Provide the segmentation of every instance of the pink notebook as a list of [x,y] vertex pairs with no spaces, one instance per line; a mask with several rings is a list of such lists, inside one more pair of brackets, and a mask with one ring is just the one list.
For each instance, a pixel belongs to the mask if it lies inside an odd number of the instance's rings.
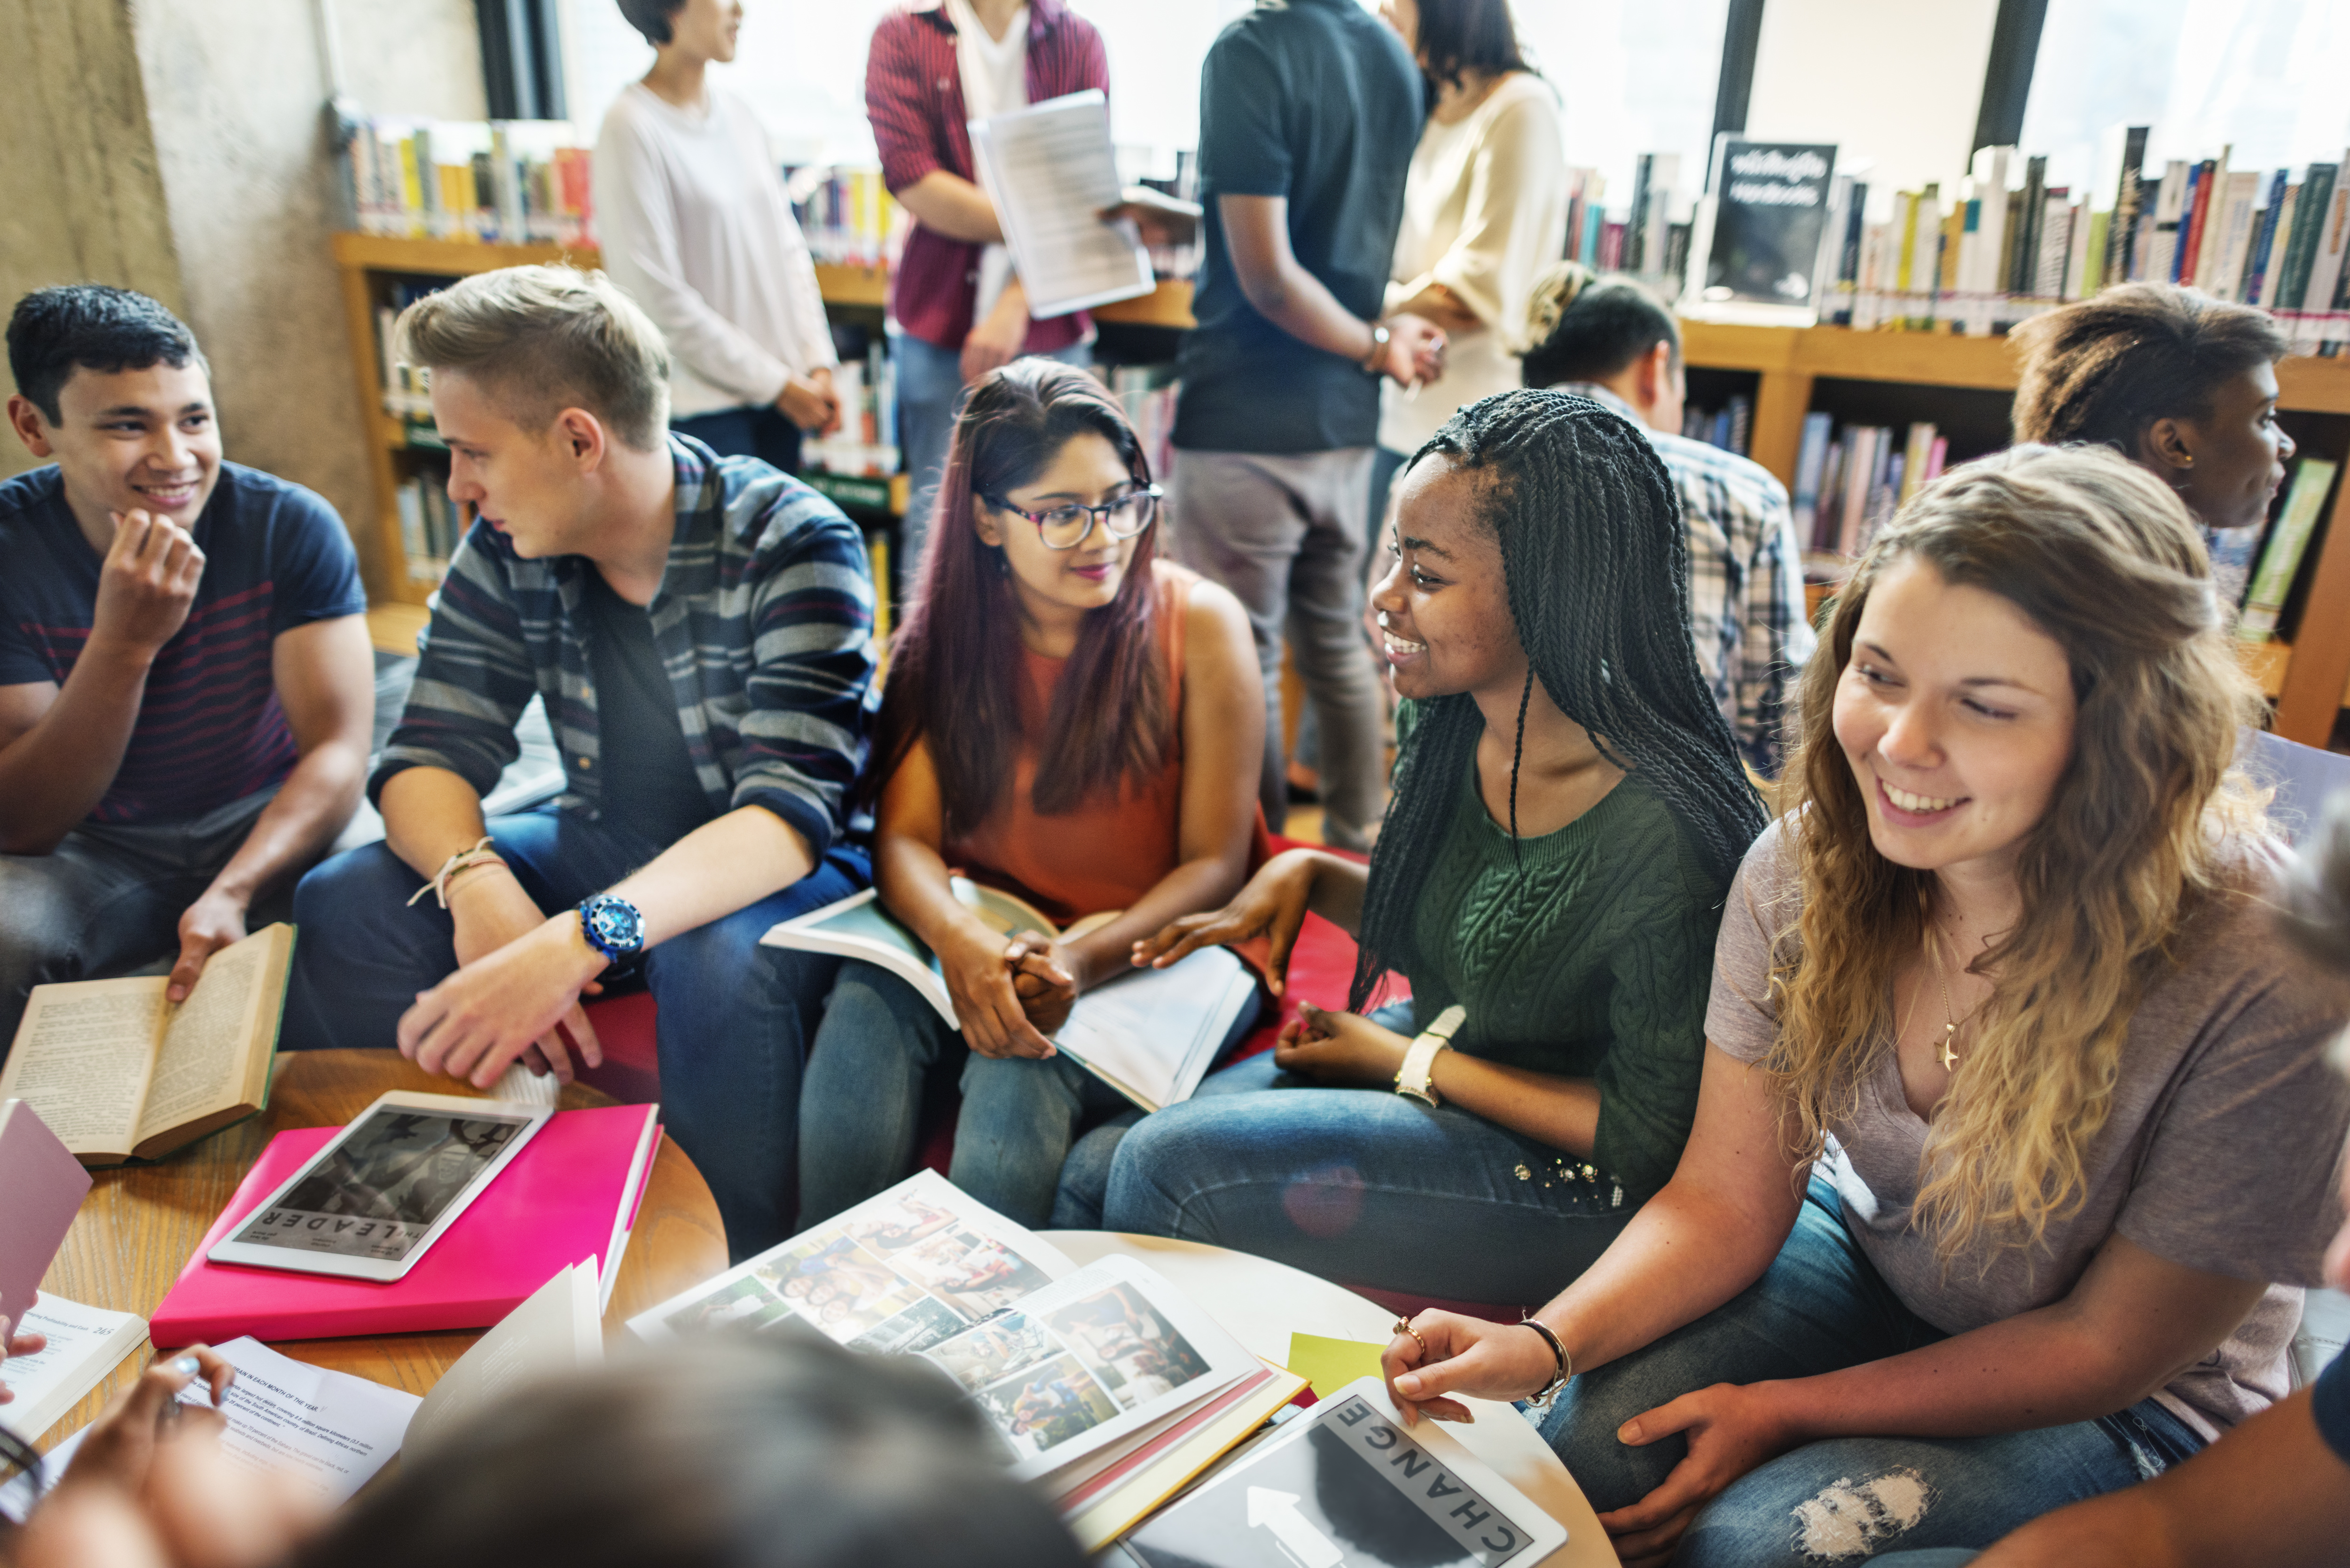
[[493,1326],[565,1266],[595,1258],[608,1302],[659,1140],[658,1106],[632,1105],[557,1113],[401,1281],[382,1282],[210,1262],[204,1255],[340,1129],[318,1127],[279,1133],[262,1154],[151,1319],[151,1338],[159,1350],[200,1342],[217,1344],[245,1334],[270,1341],[476,1328]]

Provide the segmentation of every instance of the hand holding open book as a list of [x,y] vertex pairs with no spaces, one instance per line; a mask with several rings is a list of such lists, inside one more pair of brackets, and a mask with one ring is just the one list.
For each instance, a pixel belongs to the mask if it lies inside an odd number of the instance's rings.
[[90,1167],[158,1158],[257,1112],[266,1101],[295,938],[294,927],[272,925],[213,954],[184,1002],[169,1002],[165,977],[138,977],[35,986],[0,1080],[0,1099],[18,1096],[35,1107],[68,1149]]
[[[1210,945],[1162,968],[1138,969],[1074,998],[1045,1051],[988,1052],[992,1054],[1065,1053],[1143,1109],[1155,1110],[1190,1097],[1254,992],[1254,981],[1236,956]],[[867,891],[774,927],[762,940],[764,944],[858,959],[890,971],[923,995],[949,1024],[972,1037],[959,1016],[955,992],[973,987],[950,987],[945,963]],[[1054,942],[1066,941],[1116,918],[1115,913],[1090,916],[1063,930],[1032,906],[1008,894],[957,877],[951,884],[955,896],[983,923],[1004,936],[1008,944],[991,962],[1016,963],[1015,991],[1025,982],[1042,989],[1063,982],[1046,979],[1054,967],[1015,937],[1030,932]],[[1052,1015],[1025,1012],[1022,1023],[1041,1033]]]

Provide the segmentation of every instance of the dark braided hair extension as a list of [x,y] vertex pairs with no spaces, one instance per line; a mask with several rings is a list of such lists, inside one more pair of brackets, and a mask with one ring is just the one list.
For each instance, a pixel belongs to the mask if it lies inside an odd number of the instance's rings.
[[[1460,410],[1414,456],[1412,465],[1432,454],[1487,476],[1481,517],[1498,541],[1511,615],[1531,671],[1560,711],[1588,732],[1604,757],[1638,775],[1687,828],[1717,887],[1724,890],[1767,818],[1743,768],[1733,735],[1700,670],[1688,623],[1688,557],[1684,517],[1668,473],[1645,437],[1626,421],[1588,398],[1528,389],[1487,398]],[[1449,826],[1458,779],[1470,765],[1484,722],[1472,695],[1459,693],[1422,702],[1409,758],[1400,769],[1370,866],[1349,1008],[1364,1011],[1388,970],[1405,967],[1413,955],[1412,923]],[[1532,678],[1522,697],[1511,783],[1511,833],[1516,840],[1516,789]]]

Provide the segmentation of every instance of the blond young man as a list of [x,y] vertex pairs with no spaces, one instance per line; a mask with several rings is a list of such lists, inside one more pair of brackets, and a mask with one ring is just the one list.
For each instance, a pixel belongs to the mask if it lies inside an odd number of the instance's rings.
[[[304,933],[286,1032],[289,1045],[398,1045],[426,1068],[488,1085],[516,1059],[569,1076],[571,1050],[596,1064],[601,1050],[579,1004],[615,966],[640,969],[657,1001],[665,1122],[710,1181],[737,1257],[762,1250],[787,1234],[802,1043],[830,981],[830,961],[758,947],[766,928],[864,885],[865,854],[842,844],[844,794],[863,763],[872,673],[872,591],[859,535],[825,497],[753,457],[724,458],[665,428],[669,358],[659,329],[603,275],[546,265],[475,275],[409,308],[399,327],[408,356],[430,373],[434,420],[452,453],[451,496],[477,516],[443,582],[408,707],[369,783],[388,838],[314,871],[296,896]],[[567,789],[548,809],[484,821],[481,800],[517,750],[513,725],[534,693],[543,698],[566,763]]]

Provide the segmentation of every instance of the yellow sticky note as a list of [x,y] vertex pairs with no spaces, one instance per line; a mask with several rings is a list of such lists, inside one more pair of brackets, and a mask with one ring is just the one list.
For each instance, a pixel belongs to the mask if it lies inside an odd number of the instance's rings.
[[1343,1386],[1362,1377],[1379,1376],[1383,1344],[1369,1344],[1293,1332],[1286,1366],[1295,1376],[1306,1378],[1317,1398],[1326,1398]]

